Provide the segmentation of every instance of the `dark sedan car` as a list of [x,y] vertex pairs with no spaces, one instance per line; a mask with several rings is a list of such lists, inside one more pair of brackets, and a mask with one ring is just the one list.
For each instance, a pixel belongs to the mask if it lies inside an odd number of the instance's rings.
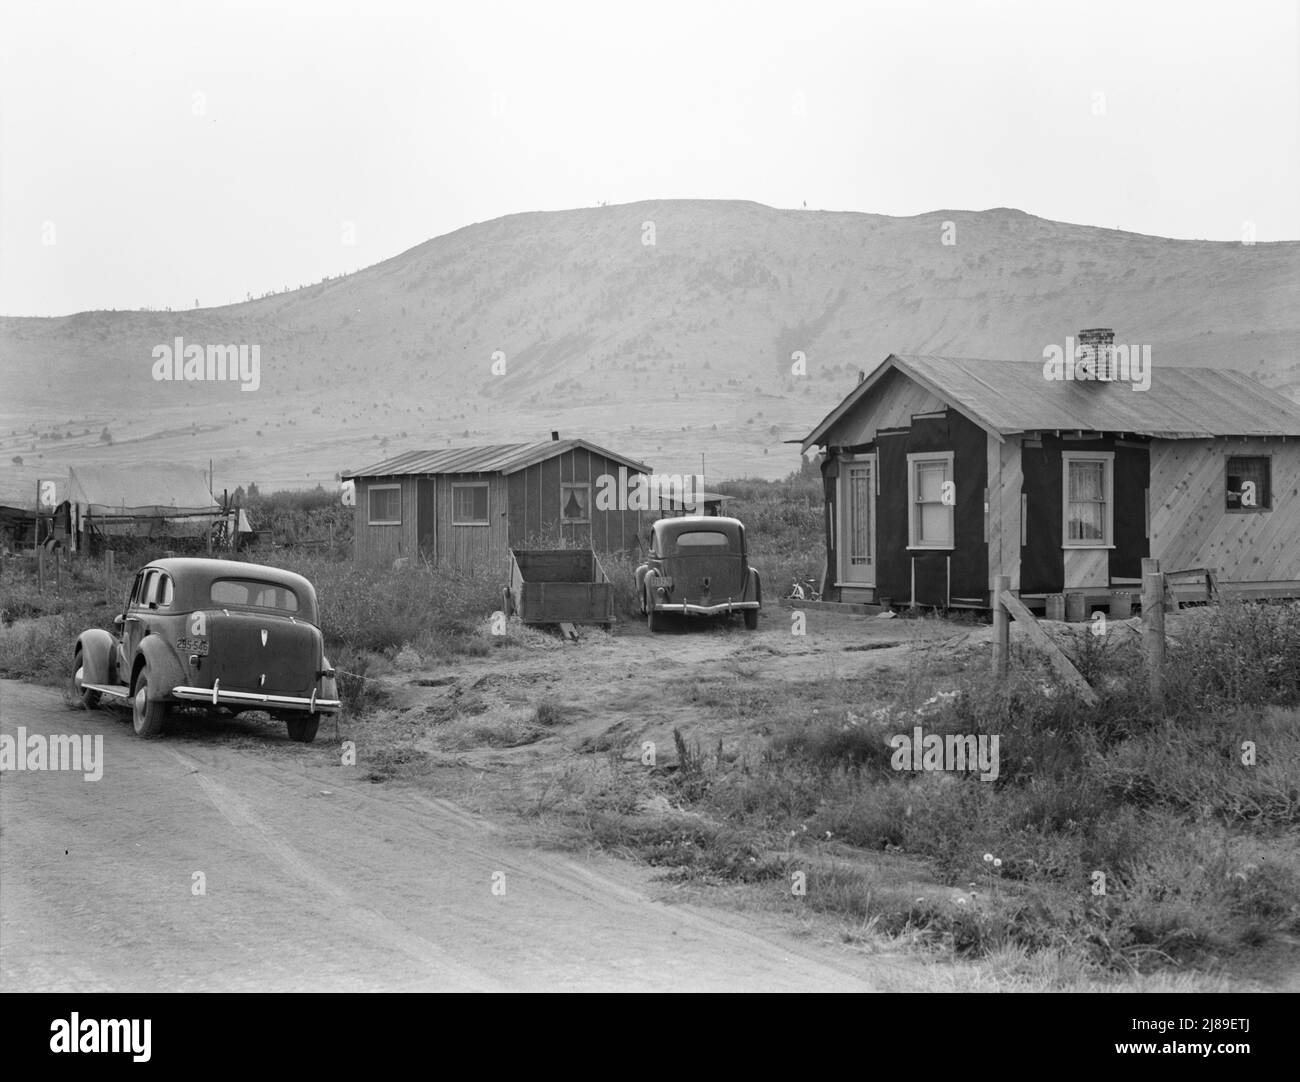
[[642,608],[651,631],[662,630],[667,612],[693,616],[729,615],[741,611],[747,628],[756,629],[761,602],[761,581],[758,571],[749,565],[744,525],[737,519],[715,516],[685,516],[660,519],[652,527],[649,553],[646,562],[637,569],[636,582]]
[[138,572],[122,613],[115,618],[116,634],[93,628],[78,636],[73,657],[73,691],[89,707],[102,699],[130,704],[135,732],[142,737],[158,736],[171,706],[202,705],[232,711],[261,710],[286,721],[291,739],[310,743],[315,737],[321,715],[340,710],[334,671],[325,656],[314,588],[306,578],[289,571],[255,564],[213,559],[179,558],[153,561]]

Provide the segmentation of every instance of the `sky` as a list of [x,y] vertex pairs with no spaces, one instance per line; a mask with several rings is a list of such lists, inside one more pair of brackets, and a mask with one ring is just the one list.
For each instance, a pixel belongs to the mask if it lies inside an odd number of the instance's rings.
[[82,2],[0,0],[0,315],[57,315],[93,309],[211,307],[372,265],[438,235],[507,214],[673,198],[747,199],[774,206],[906,215],[1011,206],[1045,218],[1172,237],[1235,241],[1300,240],[1300,35],[1296,0],[1027,0],[1023,2],[659,2],[401,2],[393,0]]

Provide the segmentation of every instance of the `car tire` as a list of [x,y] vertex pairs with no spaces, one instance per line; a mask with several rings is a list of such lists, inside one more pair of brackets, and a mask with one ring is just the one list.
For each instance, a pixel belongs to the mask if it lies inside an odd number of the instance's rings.
[[97,707],[101,699],[101,693],[83,688],[82,683],[84,676],[84,670],[82,653],[79,649],[74,656],[74,672],[72,678],[72,692],[75,700],[88,709]]
[[148,739],[161,735],[166,717],[167,707],[165,703],[154,698],[150,695],[149,672],[147,665],[139,674],[132,695],[131,703],[133,728],[137,736]]
[[291,740],[303,743],[309,743],[313,742],[317,734],[320,716],[316,713],[300,718],[290,718],[286,720],[289,735]]
[[666,614],[656,609],[647,591],[647,595],[645,605],[645,609],[647,616],[647,623],[649,631],[653,633],[657,633],[665,630],[666,624]]
[[744,609],[743,613],[744,623],[747,630],[756,630],[758,626],[759,609]]

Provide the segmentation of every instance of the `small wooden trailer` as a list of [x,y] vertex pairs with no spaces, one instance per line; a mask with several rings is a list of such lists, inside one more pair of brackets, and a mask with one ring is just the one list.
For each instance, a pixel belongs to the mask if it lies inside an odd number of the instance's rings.
[[595,552],[590,549],[538,550],[510,549],[510,581],[503,591],[504,613],[517,616],[526,624],[602,624],[609,628],[614,622],[613,588]]

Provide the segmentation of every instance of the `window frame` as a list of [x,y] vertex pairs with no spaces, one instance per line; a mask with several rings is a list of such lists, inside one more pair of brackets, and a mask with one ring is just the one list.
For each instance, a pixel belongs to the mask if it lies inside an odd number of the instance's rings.
[[[452,526],[457,527],[483,527],[491,525],[490,512],[490,483],[486,481],[479,482],[451,482],[450,487],[450,493],[452,516]],[[457,490],[467,488],[475,489],[480,488],[485,490],[484,511],[484,518],[480,520],[463,520],[458,518],[456,512],[457,508],[456,499]]]
[[[1114,548],[1114,451],[1092,451],[1062,450],[1062,550],[1097,550]],[[1072,540],[1069,536],[1069,511],[1070,507],[1069,488],[1070,465],[1075,462],[1101,462],[1103,466],[1104,510],[1103,519],[1103,536],[1102,540],[1088,539]]]
[[917,498],[917,485],[918,469],[921,465],[942,462],[946,468],[946,481],[955,483],[955,453],[951,451],[915,452],[907,454],[908,500],[908,551],[936,551],[951,552],[955,550],[955,502],[950,505],[939,504],[947,510],[947,541],[942,543],[919,540],[919,513],[921,505]]
[[[1224,509],[1226,514],[1254,514],[1271,512],[1274,508],[1274,495],[1272,477],[1272,453],[1233,454],[1229,452],[1224,455]],[[1253,507],[1244,507],[1239,504],[1235,507],[1228,505],[1228,495],[1230,491],[1227,487],[1230,465],[1232,459],[1256,459],[1264,461],[1268,500],[1267,505],[1260,504]]]
[[[367,485],[366,509],[367,513],[367,526],[402,526],[402,486],[399,482]],[[372,494],[378,492],[396,490],[398,494],[396,519],[377,519],[373,517],[374,510]]]
[[[592,524],[592,484],[588,482],[560,482],[559,509],[559,520],[562,525],[570,525],[575,526]],[[565,516],[565,508],[567,493],[573,489],[581,489],[586,491],[585,505],[586,511],[585,517],[579,518],[569,518]]]

